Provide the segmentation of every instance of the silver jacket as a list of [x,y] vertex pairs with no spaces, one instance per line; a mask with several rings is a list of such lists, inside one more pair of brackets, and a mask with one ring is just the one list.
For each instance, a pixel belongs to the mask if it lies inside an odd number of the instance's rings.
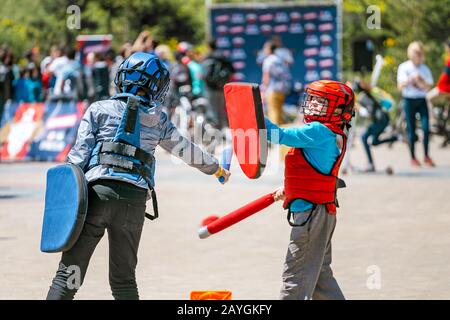
[[[137,181],[117,176],[111,176],[107,168],[100,165],[92,168],[86,172],[91,155],[94,148],[97,143],[103,141],[112,141],[119,126],[126,107],[126,102],[119,100],[103,100],[91,104],[84,114],[79,127],[77,137],[75,144],[68,155],[68,162],[78,165],[85,171],[85,175],[88,182],[94,181],[98,179],[115,179],[125,181],[133,184],[139,187],[148,188],[148,184],[142,177]],[[140,139],[140,148],[154,156],[156,146],[159,145],[164,149],[175,155],[191,166],[206,174],[212,175],[218,170],[219,166],[217,159],[204,151],[200,147],[181,135],[160,107],[155,107],[146,112],[140,108],[140,126],[141,130]]]

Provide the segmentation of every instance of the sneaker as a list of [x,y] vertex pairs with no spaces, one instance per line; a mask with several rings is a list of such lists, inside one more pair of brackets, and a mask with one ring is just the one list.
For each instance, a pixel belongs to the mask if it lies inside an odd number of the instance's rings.
[[429,157],[425,157],[424,162],[425,164],[431,167],[435,167],[435,165],[431,158]]
[[411,165],[414,167],[421,167],[421,166],[420,162],[416,159],[412,159],[411,161]]

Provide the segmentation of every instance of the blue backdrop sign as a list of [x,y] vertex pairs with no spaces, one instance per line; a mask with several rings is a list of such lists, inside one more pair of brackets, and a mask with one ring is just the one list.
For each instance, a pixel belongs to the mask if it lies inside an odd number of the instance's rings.
[[304,84],[320,79],[340,79],[340,49],[338,33],[340,31],[339,8],[335,2],[325,2],[321,1],[308,4],[258,4],[254,3],[241,5],[231,4],[224,5],[218,4],[210,7],[210,35],[217,39],[218,48],[231,59],[237,71],[236,80],[240,81],[261,83],[261,66],[257,60],[258,53],[262,48],[265,42],[275,36],[280,36],[284,47],[290,50],[294,59],[291,69],[294,81]]
[[42,132],[34,138],[30,146],[30,150],[28,155],[31,159],[43,161],[56,161],[61,162],[65,161],[67,156],[75,141],[79,125],[86,106],[85,102],[65,101],[60,101],[56,102],[49,102],[45,104],[44,126]]

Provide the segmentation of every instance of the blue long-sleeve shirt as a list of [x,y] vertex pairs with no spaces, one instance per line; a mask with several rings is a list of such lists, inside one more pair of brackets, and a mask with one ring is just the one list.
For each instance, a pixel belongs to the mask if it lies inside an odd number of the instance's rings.
[[[336,141],[336,134],[319,122],[312,122],[299,127],[281,128],[272,123],[266,117],[265,121],[267,130],[268,140],[273,143],[285,145],[291,147],[303,149],[306,160],[316,169],[320,172],[326,174],[330,173],[334,163],[340,154]],[[291,208],[291,212],[302,212],[312,208],[312,203],[300,199],[292,201]]]

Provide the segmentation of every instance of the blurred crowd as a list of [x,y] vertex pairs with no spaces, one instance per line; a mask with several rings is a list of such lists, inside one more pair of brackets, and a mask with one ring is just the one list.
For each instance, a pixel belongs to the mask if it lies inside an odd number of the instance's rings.
[[32,49],[22,57],[16,57],[10,47],[2,45],[0,49],[0,116],[5,104],[9,100],[19,102],[39,102],[58,99],[85,100],[89,102],[108,98],[116,93],[114,82],[116,71],[122,61],[135,52],[145,52],[157,55],[170,71],[172,80],[170,91],[166,100],[167,109],[171,109],[177,105],[181,87],[185,91],[181,94],[189,95],[190,99],[205,97],[211,101],[211,106],[218,106],[210,112],[215,115],[215,120],[221,128],[226,122],[225,107],[222,90],[225,83],[230,81],[235,71],[231,62],[216,50],[215,40],[209,41],[209,50],[208,54],[202,54],[191,44],[187,42],[179,42],[176,48],[172,49],[166,44],[161,44],[147,31],[142,31],[134,42],[125,42],[116,53],[113,49],[102,52],[89,52],[85,58],[85,64],[81,63],[76,51],[72,46],[52,46],[47,55],[42,55],[37,47]]
[[[38,102],[59,99],[85,100],[89,102],[106,99],[116,93],[114,78],[119,65],[134,52],[144,52],[156,54],[169,70],[171,77],[171,86],[165,104],[169,114],[178,105],[180,96],[186,96],[192,101],[202,97],[208,102],[206,107],[209,118],[219,129],[227,126],[223,88],[226,83],[234,80],[235,69],[232,62],[217,49],[216,40],[212,38],[208,43],[207,52],[202,53],[189,42],[181,41],[174,47],[161,43],[147,31],[142,31],[134,42],[125,42],[117,52],[112,49],[102,52],[89,52],[84,59],[83,65],[75,49],[69,46],[52,46],[48,53],[44,54],[36,47],[20,57],[15,56],[11,48],[5,45],[0,47],[0,115],[7,100],[19,102]],[[289,68],[294,62],[292,54],[288,49],[284,48],[280,36],[275,36],[263,45],[257,56],[257,63],[262,69],[261,90],[267,102],[269,117],[277,124],[283,124],[283,107],[286,97],[292,89],[292,76]]]
[[[202,54],[191,43],[183,41],[178,43],[175,48],[159,42],[149,31],[142,31],[134,42],[125,42],[116,53],[112,48],[102,53],[90,52],[85,58],[85,63],[81,64],[75,48],[67,46],[52,46],[48,54],[42,55],[38,48],[33,48],[22,57],[17,58],[11,48],[5,45],[0,46],[0,116],[7,100],[21,102],[37,102],[58,99],[84,100],[90,102],[109,98],[116,93],[114,79],[118,66],[134,52],[144,52],[156,54],[170,71],[171,85],[165,100],[166,111],[171,115],[180,104],[180,97],[184,97],[194,104],[200,99],[205,102],[203,112],[207,115],[206,119],[217,129],[227,128],[227,121],[223,87],[228,82],[235,80],[234,76],[236,71],[231,61],[218,50],[215,39],[208,41],[208,51]],[[412,166],[420,166],[421,162],[417,159],[414,146],[418,138],[416,131],[416,118],[421,119],[422,139],[424,150],[424,163],[430,166],[435,166],[429,154],[430,114],[433,102],[443,97],[447,107],[442,130],[447,144],[450,139],[447,127],[448,117],[448,100],[450,93],[450,65],[449,57],[436,84],[425,62],[425,47],[419,42],[412,42],[404,55],[409,59],[398,66],[397,83],[402,96],[402,116],[407,132],[403,138],[409,145]],[[296,90],[292,87],[293,79],[290,69],[294,61],[291,51],[284,47],[278,35],[268,40],[257,54],[256,61],[262,70],[261,89],[267,115],[271,121],[279,125],[285,124],[287,119],[284,113],[287,96]],[[368,118],[361,138],[367,154],[368,164],[367,171],[374,171],[375,167],[370,147],[387,142],[391,144],[399,139],[396,135],[383,139],[379,138],[392,121],[388,113],[392,102],[386,108],[382,99],[377,98],[369,84],[362,82],[353,83],[356,92],[361,96],[361,116]],[[450,54],[450,41],[445,46]],[[300,97],[296,105],[300,105]]]

